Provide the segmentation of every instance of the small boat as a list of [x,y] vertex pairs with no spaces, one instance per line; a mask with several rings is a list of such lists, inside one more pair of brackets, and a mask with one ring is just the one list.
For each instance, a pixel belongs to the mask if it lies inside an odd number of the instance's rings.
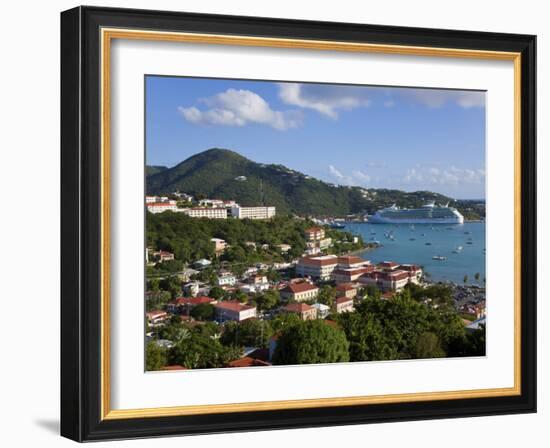
[[415,241],[417,239],[413,237],[412,237],[408,239],[411,241]]
[[471,231],[465,231],[464,234],[468,234],[467,235],[471,234]]
[[463,247],[461,246],[457,246],[452,252],[456,254],[460,253],[462,251]]
[[430,242],[426,242],[425,245],[432,245],[432,243]]
[[337,222],[334,222],[330,223],[329,227],[335,229],[341,229],[345,228],[345,225]]
[[471,245],[474,243],[471,241],[467,241],[466,244]]
[[421,233],[421,236],[425,236],[425,233]]
[[435,255],[432,258],[432,259],[440,261],[445,261],[447,258],[443,256]]

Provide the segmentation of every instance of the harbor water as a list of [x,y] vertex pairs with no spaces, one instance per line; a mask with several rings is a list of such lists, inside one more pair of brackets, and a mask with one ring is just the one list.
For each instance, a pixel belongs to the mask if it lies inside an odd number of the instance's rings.
[[468,275],[468,283],[479,283],[474,279],[477,272],[480,277],[479,284],[483,284],[485,277],[485,223],[478,222],[450,225],[439,224],[435,225],[427,224],[377,224],[349,222],[345,224],[345,230],[361,236],[365,242],[370,243],[379,241],[380,247],[362,252],[357,255],[374,263],[385,261],[394,261],[399,263],[416,264],[422,266],[430,281],[449,281],[457,283],[463,283],[464,277]]

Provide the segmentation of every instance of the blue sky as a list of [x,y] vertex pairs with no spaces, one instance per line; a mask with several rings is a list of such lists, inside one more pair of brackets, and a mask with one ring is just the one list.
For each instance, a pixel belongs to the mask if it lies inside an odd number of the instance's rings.
[[395,188],[407,191],[430,190],[458,198],[485,198],[485,92],[301,83],[290,83],[147,76],[146,81],[146,164],[172,166],[199,152],[214,147],[231,149],[257,162],[282,164],[328,182],[372,188]]

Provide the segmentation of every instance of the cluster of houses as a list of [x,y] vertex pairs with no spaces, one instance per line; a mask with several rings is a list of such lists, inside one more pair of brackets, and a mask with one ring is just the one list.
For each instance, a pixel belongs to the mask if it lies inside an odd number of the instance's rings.
[[[146,196],[145,201],[145,206],[149,212],[155,214],[170,211],[176,213],[183,213],[193,218],[226,219],[230,218],[243,219],[270,219],[276,215],[276,208],[273,206],[241,206],[233,200],[207,199],[203,199],[196,201],[192,196],[182,193],[177,192],[172,195],[179,200],[171,199],[166,196]],[[183,203],[181,208],[178,205],[178,200]]]

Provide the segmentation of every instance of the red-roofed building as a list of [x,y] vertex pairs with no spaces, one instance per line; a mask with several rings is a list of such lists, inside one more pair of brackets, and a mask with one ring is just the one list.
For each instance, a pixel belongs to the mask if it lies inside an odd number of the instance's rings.
[[228,363],[227,366],[232,368],[241,367],[250,367],[267,366],[271,366],[271,363],[264,361],[260,359],[254,358],[247,356],[234,360]]
[[219,302],[214,305],[216,310],[216,316],[218,320],[223,321],[221,322],[230,320],[239,322],[247,319],[256,317],[257,313],[257,310],[255,306],[247,305],[243,304],[238,301],[234,300]]
[[283,300],[293,300],[299,302],[303,301],[314,300],[317,296],[319,292],[319,288],[307,282],[302,282],[298,283],[289,283],[287,286],[280,290],[280,295]]
[[361,266],[363,267],[349,268],[342,269],[340,268],[336,269],[332,272],[331,277],[337,284],[342,283],[348,283],[352,282],[357,281],[360,276],[366,273],[374,271],[374,266]]
[[155,311],[150,311],[146,313],[147,323],[152,326],[155,326],[164,323],[164,321],[168,319],[169,317],[168,313],[166,311],[158,310],[153,310]]
[[349,299],[353,299],[357,294],[357,290],[352,284],[348,283],[343,283],[336,286],[336,291],[337,297],[345,297]]
[[353,312],[354,310],[354,306],[353,299],[346,297],[337,297],[335,303],[336,312],[338,313],[349,312]]
[[324,280],[328,280],[338,263],[338,257],[334,255],[325,255],[327,256],[308,257],[304,257],[299,260],[296,269],[296,273],[301,276],[306,276],[314,278],[318,278]]
[[287,313],[293,313],[298,315],[301,320],[312,320],[317,318],[317,309],[314,307],[304,303],[292,303],[285,306],[282,310]]
[[177,211],[177,208],[176,201],[168,201],[164,202],[150,202],[146,203],[147,210],[151,213],[155,214],[157,213],[161,213],[167,211]]
[[157,258],[159,262],[170,261],[175,259],[174,254],[170,252],[161,250],[153,253],[153,257]]
[[344,256],[338,256],[338,268],[344,269],[348,269],[360,267],[370,264],[370,262],[361,258],[357,256],[349,255]]
[[399,266],[399,264],[391,261],[384,261],[378,264],[378,268],[384,271],[391,271],[397,269]]

